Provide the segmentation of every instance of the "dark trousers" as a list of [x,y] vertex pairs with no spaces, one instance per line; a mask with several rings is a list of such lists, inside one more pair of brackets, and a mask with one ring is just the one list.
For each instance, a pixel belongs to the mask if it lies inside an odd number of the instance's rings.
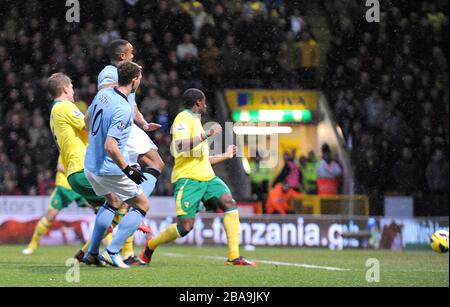
[[265,203],[267,199],[268,189],[267,190],[268,184],[268,183],[269,182],[265,181],[261,183],[253,183],[251,184],[252,188],[252,193],[257,195],[257,199],[262,203],[263,213],[265,213]]

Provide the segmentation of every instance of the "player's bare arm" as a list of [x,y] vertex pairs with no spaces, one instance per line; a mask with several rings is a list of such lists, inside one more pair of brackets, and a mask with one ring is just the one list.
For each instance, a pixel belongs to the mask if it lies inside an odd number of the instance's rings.
[[222,154],[213,156],[210,157],[209,160],[212,166],[213,165],[218,164],[231,159],[236,155],[237,151],[237,146],[235,145],[229,145],[226,152]]
[[120,151],[117,140],[115,138],[108,136],[105,142],[105,150],[107,154],[117,165],[128,177],[136,183],[140,184],[144,181],[146,181],[144,174],[138,169],[134,167],[128,165],[128,164]]
[[[137,105],[135,105],[135,112],[134,121],[138,127],[145,131],[150,132],[154,131],[162,127],[160,125],[156,123],[148,123],[145,119],[143,115],[140,111]],[[98,89],[100,90],[108,88],[113,88],[117,86],[117,83],[109,83],[111,84],[107,84],[99,86]]]
[[88,128],[90,125],[89,126],[90,120],[91,115],[90,112],[86,112],[84,120],[85,124],[85,125],[84,129],[89,132],[89,128]]
[[154,123],[148,123],[145,119],[143,115],[140,111],[137,105],[135,105],[135,112],[134,121],[138,127],[139,126],[142,130],[149,132],[154,131],[162,127],[161,126],[161,125]]
[[222,131],[222,127],[218,124],[214,124],[208,131],[192,138],[188,139],[176,140],[175,143],[176,148],[178,153],[186,152],[191,150],[203,142],[208,138],[216,135],[221,133]]
[[117,140],[115,138],[111,137],[107,137],[105,144],[105,150],[108,155],[121,169],[125,169],[128,165],[128,164],[123,156],[120,151]]

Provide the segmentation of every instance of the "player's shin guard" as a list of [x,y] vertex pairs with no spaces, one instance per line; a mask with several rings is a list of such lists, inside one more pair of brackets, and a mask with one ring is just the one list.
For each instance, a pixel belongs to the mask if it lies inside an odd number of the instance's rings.
[[89,254],[97,255],[99,253],[99,249],[101,242],[104,237],[107,230],[111,224],[116,214],[117,210],[111,207],[105,203],[102,208],[98,211],[91,240],[91,242],[88,251]]
[[144,218],[146,213],[141,210],[134,208],[129,211],[128,213],[119,224],[115,235],[111,244],[107,247],[107,251],[111,254],[118,254],[127,239],[134,234],[134,232],[138,229]]
[[44,216],[40,220],[36,226],[35,230],[33,234],[32,239],[28,246],[28,248],[35,250],[39,245],[41,239],[43,235],[47,234],[50,228],[52,223]]
[[169,243],[181,237],[181,236],[177,227],[177,224],[173,224],[169,226],[164,230],[164,231],[157,236],[148,241],[147,245],[150,250],[154,250],[160,245],[164,244]]
[[240,236],[240,226],[239,213],[237,209],[235,209],[225,212],[223,221],[225,230],[227,236],[228,244],[228,259],[230,260],[234,259],[239,258],[240,254],[239,250]]
[[148,167],[144,167],[142,170],[147,180],[142,183],[141,185],[144,192],[147,197],[150,197],[156,186],[157,181],[160,174],[160,171],[156,169]]

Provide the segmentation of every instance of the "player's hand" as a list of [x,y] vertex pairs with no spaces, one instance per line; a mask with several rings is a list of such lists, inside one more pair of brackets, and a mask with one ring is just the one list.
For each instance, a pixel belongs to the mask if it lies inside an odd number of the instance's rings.
[[141,184],[145,181],[147,180],[142,171],[135,167],[131,166],[128,165],[125,169],[122,170],[126,176],[136,183],[137,184]]
[[161,129],[161,125],[156,123],[146,123],[145,125],[144,123],[143,129],[144,131],[151,132],[159,129],[160,127]]
[[222,128],[219,123],[214,123],[208,130],[207,135],[208,137],[212,137],[213,136],[221,133],[222,132]]
[[235,145],[232,145],[228,146],[226,153],[227,158],[232,159],[237,153],[237,146]]

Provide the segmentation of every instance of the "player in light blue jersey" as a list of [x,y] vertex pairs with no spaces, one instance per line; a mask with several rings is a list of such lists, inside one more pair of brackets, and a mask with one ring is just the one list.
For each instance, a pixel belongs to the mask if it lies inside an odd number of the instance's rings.
[[117,146],[126,161],[129,161],[128,151],[124,150],[130,134],[133,118],[133,109],[127,98],[116,88],[109,88],[102,91],[97,94],[88,110],[91,115],[89,142],[85,159],[85,169],[98,176],[118,176],[123,174],[122,171],[107,153],[105,146],[106,138],[111,137],[117,141]]
[[[140,111],[136,103],[136,93],[132,93],[128,96],[128,100],[134,109],[134,120],[126,147],[132,165],[140,165],[143,172],[147,179],[142,185],[145,195],[150,196],[155,188],[158,178],[164,167],[164,163],[158,152],[158,148],[152,141],[144,131],[153,131],[160,128],[160,125],[152,123],[147,123]],[[98,76],[98,91],[115,87],[118,82],[118,75],[117,68],[121,63],[130,62],[134,59],[134,50],[132,45],[126,40],[116,40],[110,43],[108,51],[110,60],[110,64],[103,69]],[[131,237],[126,243],[122,251],[126,264],[133,265],[141,265],[139,258],[134,255],[133,242]],[[121,210],[127,210],[125,205]],[[91,115],[87,114],[88,118]]]
[[[118,66],[118,86],[98,92],[88,111],[89,117],[86,118],[86,125],[89,131],[89,143],[86,154],[85,163],[85,173],[97,195],[105,197],[109,205],[104,205],[97,214],[95,225],[88,251],[85,257],[86,262],[89,258],[97,257],[102,261],[117,267],[128,268],[129,266],[124,263],[119,253],[126,240],[138,229],[150,206],[148,199],[144,193],[140,184],[147,180],[143,173],[137,168],[131,165],[126,147],[131,131],[134,114],[134,107],[128,100],[128,96],[136,91],[139,86],[142,75],[140,66],[132,62],[127,62]],[[132,208],[120,222],[117,227],[117,231],[112,241],[99,256],[99,245],[112,221],[122,201]]]
[[[161,172],[164,167],[164,163],[159,155],[157,146],[152,141],[144,131],[153,131],[161,127],[160,125],[152,123],[147,123],[139,109],[136,103],[136,94],[132,93],[127,97],[134,110],[134,122],[132,126],[130,136],[126,148],[130,156],[130,160],[132,164],[139,164],[148,180],[143,185],[143,189],[147,196],[150,196],[154,189],[158,178]],[[134,58],[134,51],[133,47],[128,41],[119,39],[112,42],[109,47],[109,55],[111,64],[106,66],[100,73],[98,77],[98,91],[108,88],[111,88],[117,85],[118,79],[117,66],[123,63],[132,61]]]

